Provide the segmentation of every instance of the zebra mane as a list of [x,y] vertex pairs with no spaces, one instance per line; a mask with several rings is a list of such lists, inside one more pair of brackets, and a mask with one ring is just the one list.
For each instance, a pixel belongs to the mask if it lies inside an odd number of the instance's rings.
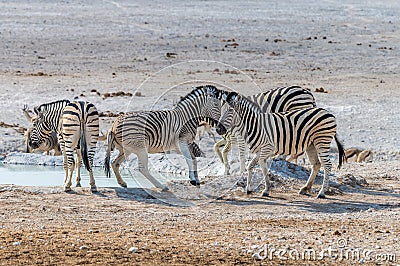
[[49,103],[41,104],[40,106],[34,107],[34,111],[37,115],[45,109],[50,108],[54,106],[56,106],[64,103],[66,105],[70,103],[70,101],[68,100],[57,100],[59,101],[54,101]]
[[246,110],[250,110],[253,112],[257,113],[261,113],[262,111],[259,105],[255,103],[247,98],[235,92],[232,92],[228,94],[226,98],[227,103],[236,110],[238,110],[238,108],[242,108]]
[[192,91],[182,98],[180,100],[177,104],[177,106],[178,106],[189,99],[192,99],[200,95],[206,95],[207,91],[209,88],[218,90],[215,86],[211,85],[202,85],[204,86],[193,87]]
[[259,105],[250,100],[245,97],[240,97],[240,102],[241,106],[243,106],[247,109],[249,109],[254,112],[259,113],[263,112],[262,111]]

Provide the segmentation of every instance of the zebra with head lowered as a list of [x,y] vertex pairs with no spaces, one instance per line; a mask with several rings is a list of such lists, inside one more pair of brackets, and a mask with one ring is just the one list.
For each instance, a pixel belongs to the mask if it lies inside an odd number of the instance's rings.
[[[246,97],[258,105],[263,113],[272,113],[290,111],[307,108],[316,107],[316,102],[314,97],[310,91],[298,86],[290,86],[286,87],[281,87],[268,91]],[[227,156],[232,147],[237,143],[238,144],[239,156],[241,164],[240,167],[240,172],[245,172],[245,141],[239,134],[231,134],[228,132],[222,140],[215,144],[214,148],[221,161],[225,166],[225,175],[229,175],[230,167]],[[232,108],[228,104],[224,104],[221,109],[221,113],[224,114],[224,119],[220,121],[227,127],[230,125],[234,113]],[[230,92],[224,91],[220,91],[225,97]],[[224,145],[221,155],[219,148]]]
[[[24,140],[26,149],[25,150],[26,153],[32,153],[38,151],[46,152],[48,156],[50,152],[50,151],[54,149],[54,156],[56,156],[61,155],[61,151],[60,146],[58,142],[57,135],[55,131],[52,131],[48,138],[44,140],[41,144],[37,149],[33,149],[29,144],[30,140],[30,137],[33,129],[32,127],[27,129],[24,135]],[[36,116],[31,116],[29,113],[28,106],[26,105],[25,104],[22,110],[23,111],[25,116],[29,122],[33,124],[34,122],[37,118]]]
[[91,191],[97,191],[92,171],[93,163],[93,159],[99,135],[99,116],[96,108],[92,103],[79,101],[73,102],[66,100],[62,100],[40,105],[34,109],[37,118],[34,122],[29,144],[32,148],[36,148],[40,146],[42,142],[48,138],[52,131],[56,130],[63,155],[63,162],[65,174],[64,183],[64,191],[71,191],[73,171],[75,167],[74,152],[76,150],[77,157],[76,164],[77,171],[76,178],[77,182],[76,186],[80,187],[80,169],[82,162],[82,158],[85,166],[89,173]]
[[108,147],[105,160],[105,169],[107,176],[110,176],[110,157],[111,151],[114,146],[118,149],[119,153],[117,157],[111,164],[118,183],[125,188],[126,184],[121,177],[119,170],[121,163],[132,153],[136,154],[138,161],[138,167],[140,172],[157,187],[163,190],[169,189],[157,181],[150,173],[148,169],[148,153],[161,153],[171,151],[176,151],[184,156],[188,165],[190,182],[193,185],[200,186],[197,170],[196,151],[198,147],[194,142],[198,125],[200,121],[205,120],[216,125],[216,120],[220,115],[220,101],[207,96],[207,89],[214,86],[208,85],[194,88],[191,92],[181,99],[174,108],[169,110],[145,111],[130,113],[119,116],[114,122],[108,134]]
[[[305,186],[300,190],[299,194],[305,194],[310,190],[321,164],[324,168],[324,179],[322,187],[319,192],[317,198],[325,198],[325,192],[329,184],[329,176],[331,168],[331,163],[329,158],[330,144],[333,138],[335,138],[339,153],[339,167],[341,167],[344,157],[344,150],[342,145],[338,140],[336,134],[336,120],[334,116],[321,108],[309,108],[281,113],[263,113],[259,106],[251,101],[235,92],[232,92],[227,95],[225,101],[235,110],[230,127],[231,130],[243,136],[252,153],[256,154],[254,158],[248,167],[248,177],[246,190],[249,194],[252,176],[252,171],[256,163],[259,162],[263,173],[264,178],[265,188],[262,195],[269,196],[269,180],[268,173],[271,158],[275,155],[298,155],[305,151],[313,167],[309,178]],[[216,130],[220,134],[224,134],[228,130],[219,122]]]

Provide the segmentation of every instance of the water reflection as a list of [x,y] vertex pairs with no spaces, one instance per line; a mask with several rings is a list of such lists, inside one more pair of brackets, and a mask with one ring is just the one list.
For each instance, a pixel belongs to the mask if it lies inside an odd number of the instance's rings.
[[[64,172],[63,167],[57,166],[43,166],[21,165],[0,164],[0,184],[11,184],[25,186],[63,186]],[[131,171],[128,169],[119,169],[123,178],[127,183],[128,187],[133,188],[153,188],[152,184],[137,171]],[[111,178],[107,178],[104,173],[103,169],[99,167],[95,167],[93,171],[95,177],[96,185],[99,187],[119,187],[113,174]],[[187,180],[186,176],[175,175],[155,172],[151,172],[153,176],[158,179],[161,183],[165,183],[171,180]],[[81,167],[81,184],[84,188],[89,186],[89,177],[86,170]],[[74,171],[73,185],[75,185],[75,173]]]

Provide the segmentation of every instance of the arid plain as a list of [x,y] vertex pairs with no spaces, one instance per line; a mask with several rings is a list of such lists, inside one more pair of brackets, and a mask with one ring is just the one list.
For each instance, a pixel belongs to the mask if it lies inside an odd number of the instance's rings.
[[[100,188],[98,193],[92,195],[87,188],[73,188],[74,193],[63,193],[61,187],[21,187],[0,182],[0,265],[7,265],[86,265],[223,264],[355,264],[397,264],[400,260],[399,191],[400,168],[399,109],[400,4],[394,1],[384,1],[356,4],[352,1],[263,1],[178,1],[93,1],[89,2],[73,1],[0,1],[0,156],[23,150],[23,129],[29,126],[21,110],[24,104],[32,106],[57,99],[79,99],[93,102],[101,112],[107,114],[127,111],[170,108],[195,85],[211,84],[248,95],[280,86],[297,85],[308,88],[314,93],[318,105],[332,111],[337,118],[339,134],[346,147],[358,147],[372,150],[375,156],[372,163],[348,163],[341,170],[333,169],[335,179],[327,199],[315,199],[316,191],[310,196],[297,195],[297,191],[304,184],[305,180],[275,177],[271,197],[262,199],[258,194],[246,195],[239,189],[228,188],[239,176],[202,176],[204,185],[199,189],[192,187],[186,182],[171,182],[169,193],[133,188]],[[213,161],[211,141],[201,141],[200,146]],[[112,122],[111,117],[102,117],[101,130],[107,130]],[[213,187],[212,196],[207,189]],[[321,87],[325,93],[316,92]]]

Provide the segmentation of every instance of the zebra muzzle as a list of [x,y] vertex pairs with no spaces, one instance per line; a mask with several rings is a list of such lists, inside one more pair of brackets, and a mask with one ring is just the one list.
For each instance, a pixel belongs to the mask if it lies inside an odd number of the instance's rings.
[[220,123],[219,122],[216,128],[216,132],[220,135],[225,135],[227,131],[225,127]]
[[39,148],[39,143],[35,141],[29,141],[29,145],[32,149],[36,149]]

